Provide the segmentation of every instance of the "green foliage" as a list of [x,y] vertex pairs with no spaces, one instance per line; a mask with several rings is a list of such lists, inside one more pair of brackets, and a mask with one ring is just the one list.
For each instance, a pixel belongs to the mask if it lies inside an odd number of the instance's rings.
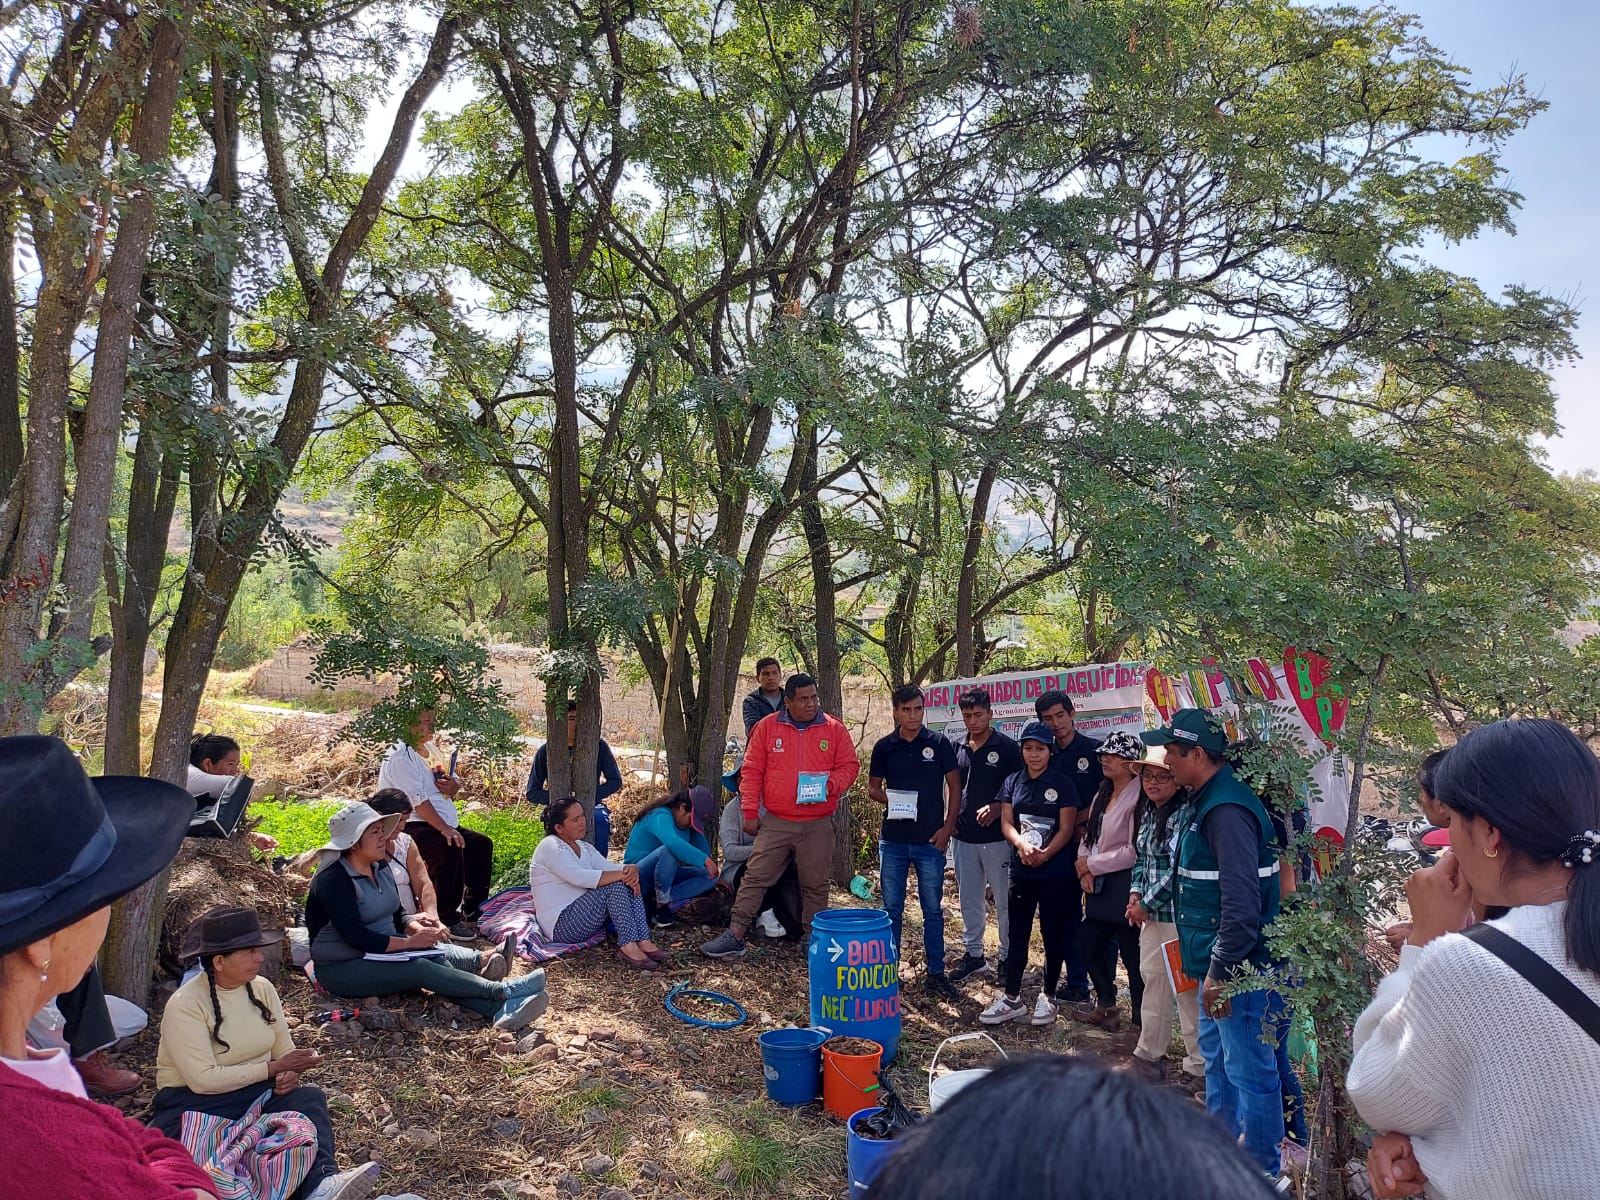
[[[512,886],[526,886],[529,862],[544,832],[542,822],[527,811],[495,809],[486,812],[462,812],[462,826],[488,835],[494,842],[492,873],[494,891]],[[328,821],[340,806],[339,802],[330,801],[266,802],[251,803],[248,813],[259,831],[277,840],[280,854],[291,857],[325,844],[328,839]]]
[[293,857],[326,843],[329,835],[329,820],[341,805],[333,801],[262,801],[249,804],[248,817],[256,822],[256,830],[273,838],[278,842],[278,853],[288,857]]
[[492,869],[492,892],[515,886],[527,886],[529,865],[534,852],[545,831],[541,819],[525,805],[519,804],[513,809],[492,809],[486,812],[466,811],[461,814],[461,825],[489,836],[494,842]]
[[340,737],[376,751],[410,738],[419,712],[432,708],[437,728],[450,730],[460,746],[492,761],[517,754],[519,723],[504,687],[490,675],[487,648],[458,635],[420,632],[397,624],[367,606],[355,612],[356,628],[336,631],[327,621],[315,625],[312,636],[317,652],[310,678],[329,688],[346,678],[387,679],[394,684],[393,694],[379,700],[341,730]]
[[216,665],[224,669],[236,670],[259,663],[310,630],[315,619],[327,612],[322,581],[284,555],[274,555],[257,562],[244,578],[219,644]]

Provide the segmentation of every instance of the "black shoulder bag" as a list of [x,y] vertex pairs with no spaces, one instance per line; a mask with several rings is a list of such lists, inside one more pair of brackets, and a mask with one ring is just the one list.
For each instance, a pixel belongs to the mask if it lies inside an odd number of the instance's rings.
[[1463,931],[1463,935],[1500,959],[1563,1011],[1600,1044],[1600,1006],[1544,959],[1519,941],[1495,927],[1483,921]]

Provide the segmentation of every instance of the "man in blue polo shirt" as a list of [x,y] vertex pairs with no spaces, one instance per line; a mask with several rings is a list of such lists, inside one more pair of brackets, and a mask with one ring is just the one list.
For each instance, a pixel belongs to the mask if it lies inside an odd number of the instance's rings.
[[[1050,767],[1071,781],[1077,793],[1080,827],[1086,822],[1096,793],[1104,777],[1099,760],[1100,741],[1075,729],[1074,702],[1062,691],[1048,691],[1038,697],[1035,704],[1036,716],[1049,727],[1054,736]],[[1082,920],[1083,902],[1081,892],[1068,907],[1067,954],[1064,980],[1055,997],[1062,1003],[1080,1003],[1089,999],[1089,983],[1086,965],[1076,948],[1078,928]]]
[[960,809],[961,789],[955,750],[948,739],[923,727],[924,702],[920,687],[908,683],[892,692],[896,730],[875,743],[870,759],[868,795],[886,808],[880,839],[880,883],[898,953],[909,872],[915,865],[923,920],[928,993],[935,998],[958,1000],[961,996],[945,974],[942,894],[947,845],[955,831]]

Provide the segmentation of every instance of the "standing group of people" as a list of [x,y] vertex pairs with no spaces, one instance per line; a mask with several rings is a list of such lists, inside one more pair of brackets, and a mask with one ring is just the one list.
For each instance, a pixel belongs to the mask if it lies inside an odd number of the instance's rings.
[[[959,697],[966,736],[955,741],[925,727],[922,690],[908,685],[892,693],[895,729],[873,745],[868,770],[868,796],[884,808],[879,837],[880,887],[897,949],[913,870],[922,920],[926,992],[935,999],[959,999],[958,984],[995,970],[1002,987],[979,1021],[1053,1023],[1065,1003],[1074,1019],[1112,1032],[1122,1027],[1115,973],[1119,957],[1129,980],[1131,1023],[1140,1030],[1130,1066],[1153,1080],[1162,1081],[1176,1012],[1187,1051],[1184,1069],[1206,1080],[1207,1106],[1232,1128],[1264,1171],[1277,1171],[1280,1142],[1297,1117],[1299,1094],[1281,1045],[1281,1032],[1282,997],[1272,991],[1230,993],[1240,980],[1271,966],[1265,934],[1280,905],[1280,843],[1263,802],[1231,772],[1223,726],[1200,709],[1180,710],[1169,725],[1137,737],[1118,731],[1099,741],[1076,728],[1073,700],[1057,690],[1037,698],[1034,719],[1015,741],[994,726],[991,697],[980,687]],[[781,706],[761,712],[754,693],[745,706],[756,709],[738,782],[743,829],[754,838],[727,930],[700,948],[711,958],[742,957],[749,928],[783,870],[793,865],[803,893],[803,929],[826,903],[834,810],[858,773],[856,753],[844,724],[820,710],[814,679],[794,674],[782,685]],[[964,934],[962,956],[947,970],[943,907],[946,866],[953,859]],[[1044,946],[1042,985],[1031,1007],[1021,999],[1035,920]],[[998,914],[999,959],[992,968],[983,945],[991,894]],[[1164,963],[1172,943],[1193,986],[1177,992]]]

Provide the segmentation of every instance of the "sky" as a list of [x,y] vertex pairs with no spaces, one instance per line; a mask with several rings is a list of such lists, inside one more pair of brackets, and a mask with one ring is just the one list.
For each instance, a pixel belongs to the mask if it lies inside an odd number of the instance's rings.
[[1398,0],[1398,7],[1417,15],[1429,40],[1486,86],[1512,74],[1524,75],[1532,91],[1551,106],[1505,146],[1501,159],[1512,188],[1524,194],[1515,237],[1497,231],[1462,244],[1430,247],[1430,257],[1447,269],[1476,278],[1492,295],[1508,284],[1520,284],[1564,298],[1582,312],[1576,341],[1584,359],[1554,372],[1562,434],[1548,444],[1550,467],[1562,472],[1600,471],[1600,253],[1600,196],[1600,72],[1594,53],[1600,42],[1600,5],[1593,0],[1529,0],[1521,5],[1499,0]]

